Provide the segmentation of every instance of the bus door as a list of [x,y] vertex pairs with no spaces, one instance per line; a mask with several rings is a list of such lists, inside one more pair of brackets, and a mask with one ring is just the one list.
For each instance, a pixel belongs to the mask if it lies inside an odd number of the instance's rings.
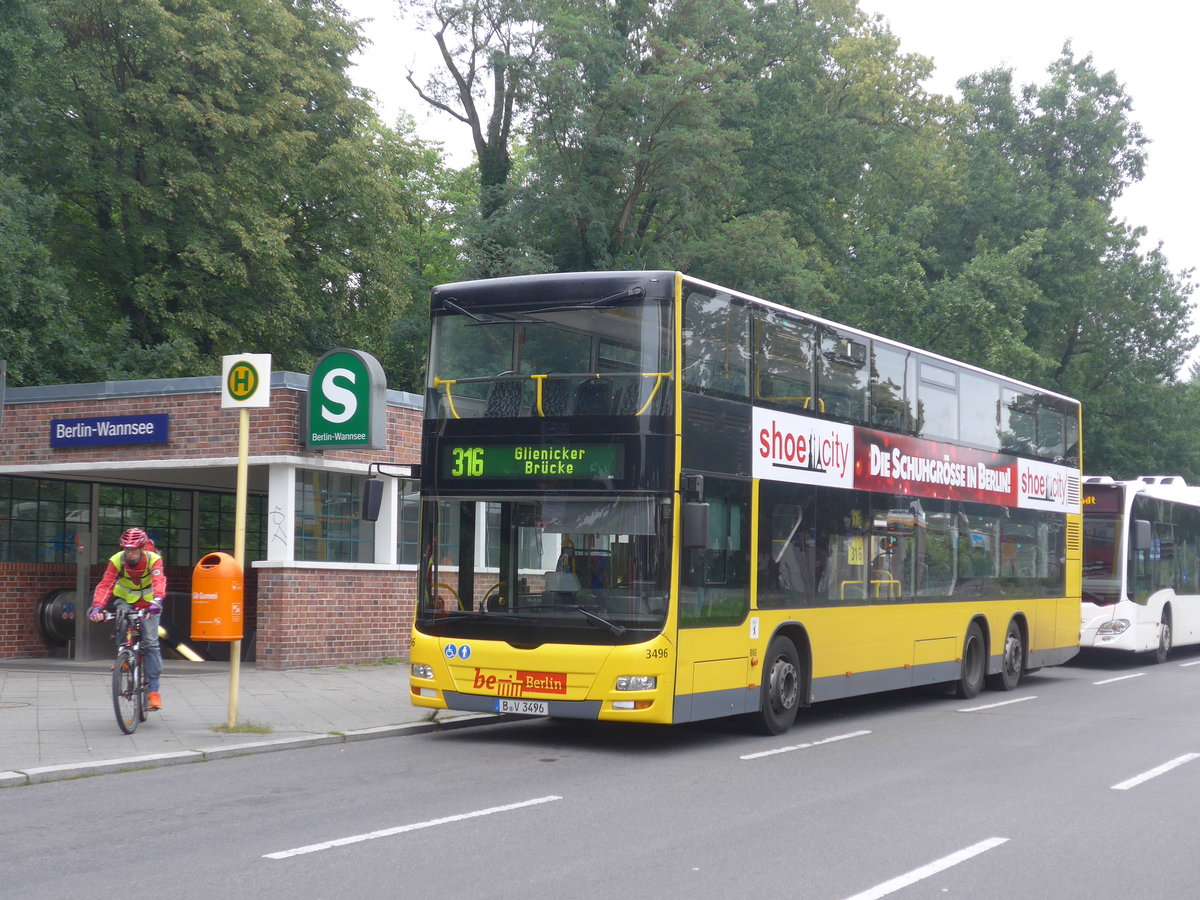
[[748,687],[758,677],[751,673],[749,604],[752,567],[750,509],[751,482],[706,476],[702,502],[691,506],[707,515],[694,515],[685,510],[684,519],[692,521],[692,528],[684,527],[679,544],[681,554],[678,599],[677,681],[674,722],[690,721],[755,711],[759,704],[759,690]]

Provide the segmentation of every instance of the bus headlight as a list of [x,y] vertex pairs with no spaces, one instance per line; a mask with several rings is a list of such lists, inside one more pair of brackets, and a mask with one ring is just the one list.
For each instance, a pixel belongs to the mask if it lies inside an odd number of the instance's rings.
[[432,679],[434,676],[432,667],[428,665],[414,663],[411,667],[411,676],[415,678],[426,679]]
[[657,676],[619,676],[616,681],[616,690],[621,691],[640,691],[653,690],[657,688]]
[[1131,623],[1129,619],[1115,619],[1098,626],[1097,634],[1103,635],[1107,634],[1112,635],[1122,634],[1130,627]]

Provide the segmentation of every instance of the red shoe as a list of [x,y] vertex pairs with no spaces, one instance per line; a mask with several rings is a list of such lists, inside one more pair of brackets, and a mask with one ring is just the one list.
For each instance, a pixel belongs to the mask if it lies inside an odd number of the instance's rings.
[[149,692],[148,697],[148,708],[151,710],[158,710],[162,708],[163,704],[159,692]]

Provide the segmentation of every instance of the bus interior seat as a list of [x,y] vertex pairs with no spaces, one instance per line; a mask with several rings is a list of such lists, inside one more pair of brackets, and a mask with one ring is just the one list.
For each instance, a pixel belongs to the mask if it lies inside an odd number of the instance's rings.
[[826,412],[835,417],[845,419],[855,419],[853,402],[848,398],[840,396],[829,398],[827,402]]
[[899,430],[901,415],[900,410],[895,407],[888,405],[876,404],[873,408],[873,422],[875,426],[889,430]]
[[593,378],[581,383],[577,389],[575,398],[574,413],[584,415],[603,415],[609,413],[612,401],[612,386],[610,380],[602,378]]
[[641,404],[640,385],[637,379],[631,379],[617,391],[613,409],[614,413],[622,415],[631,415],[637,413]]
[[[484,413],[484,417],[516,417],[519,411],[523,385],[521,381],[511,380],[493,382],[489,387]],[[516,374],[510,371],[501,373],[499,377]]]
[[576,593],[580,590],[580,583],[578,578],[573,572],[557,571],[545,572],[545,586],[542,599],[545,604],[568,604],[574,602]]
[[543,382],[542,409],[545,416],[559,416],[567,414],[570,404],[570,382],[564,379],[547,379]]

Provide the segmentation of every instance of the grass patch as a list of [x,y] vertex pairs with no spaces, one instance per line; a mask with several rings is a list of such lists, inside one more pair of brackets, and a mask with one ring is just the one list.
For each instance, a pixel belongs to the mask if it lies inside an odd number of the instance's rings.
[[250,722],[239,722],[231,727],[227,724],[213,726],[211,730],[218,733],[255,734],[269,734],[273,732],[272,726]]
[[354,667],[365,667],[394,666],[404,664],[405,660],[401,658],[388,656],[385,656],[377,660],[356,663]]
[[332,668],[340,670],[350,670],[362,668],[389,666],[401,666],[407,664],[407,660],[402,657],[385,656],[378,659],[349,663],[344,663],[328,666],[313,666],[312,669]]

